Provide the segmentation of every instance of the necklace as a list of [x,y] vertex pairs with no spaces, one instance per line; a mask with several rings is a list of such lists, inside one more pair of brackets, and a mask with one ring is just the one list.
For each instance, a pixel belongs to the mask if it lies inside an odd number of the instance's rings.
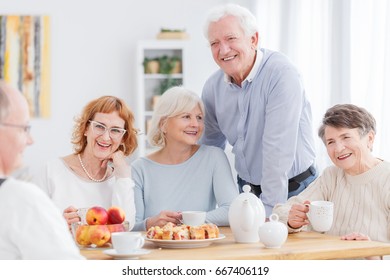
[[102,179],[96,179],[91,176],[86,169],[81,158],[80,154],[78,154],[78,158],[81,166],[85,173],[88,177],[91,180],[95,182],[101,182],[105,180],[108,172],[108,168],[107,167],[106,172]]

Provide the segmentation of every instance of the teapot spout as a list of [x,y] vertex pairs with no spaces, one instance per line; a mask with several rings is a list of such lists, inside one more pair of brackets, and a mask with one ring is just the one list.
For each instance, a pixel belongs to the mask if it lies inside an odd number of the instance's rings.
[[248,232],[252,230],[254,225],[254,219],[255,214],[250,203],[248,199],[245,199],[242,206],[240,218],[240,225],[242,230]]

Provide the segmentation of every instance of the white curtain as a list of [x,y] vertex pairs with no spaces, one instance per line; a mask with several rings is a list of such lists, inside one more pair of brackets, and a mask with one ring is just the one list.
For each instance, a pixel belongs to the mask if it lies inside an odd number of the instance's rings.
[[378,131],[374,148],[374,155],[390,161],[390,137],[389,126],[390,118],[390,19],[390,2],[386,0],[377,0],[373,1],[359,0],[260,0],[253,1],[260,28],[260,46],[283,52],[291,59],[301,72],[307,93],[312,105],[314,130],[315,134],[317,154],[317,163],[321,169],[330,164],[324,145],[317,136],[317,130],[321,122],[322,117],[327,109],[336,103],[352,103],[364,107],[372,113],[376,119]]
[[387,0],[366,1],[362,0],[353,0],[351,3],[351,61],[350,65],[351,81],[351,99],[352,103],[358,104],[366,107],[376,117],[378,131],[375,143],[375,153],[379,157],[390,161],[390,72],[390,2]]

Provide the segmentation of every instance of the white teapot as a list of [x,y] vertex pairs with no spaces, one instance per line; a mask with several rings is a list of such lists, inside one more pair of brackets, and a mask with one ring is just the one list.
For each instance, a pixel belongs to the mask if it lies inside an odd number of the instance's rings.
[[279,222],[279,216],[275,213],[270,215],[269,219],[270,221],[265,223],[260,227],[259,232],[260,241],[264,244],[266,248],[279,248],[286,242],[288,234],[288,230],[285,224]]
[[229,211],[229,219],[230,227],[233,233],[235,241],[239,243],[254,243],[259,242],[259,228],[264,224],[265,220],[265,209],[263,204],[260,199],[250,192],[251,189],[249,185],[242,186],[244,192],[239,195],[235,198],[230,206]]

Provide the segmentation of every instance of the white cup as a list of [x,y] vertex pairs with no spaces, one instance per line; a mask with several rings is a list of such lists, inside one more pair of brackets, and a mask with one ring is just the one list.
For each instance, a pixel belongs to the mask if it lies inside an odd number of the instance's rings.
[[314,230],[320,232],[324,232],[329,231],[332,225],[333,221],[333,212],[334,204],[333,202],[325,201],[312,201],[309,205],[308,203],[309,208],[309,212],[307,214],[308,217],[311,225]]
[[197,226],[201,225],[205,223],[206,216],[206,212],[202,211],[183,211],[182,213],[183,223],[190,226]]
[[113,232],[111,235],[111,241],[113,246],[117,253],[122,254],[130,253],[135,251],[143,247],[145,241],[140,232]]

